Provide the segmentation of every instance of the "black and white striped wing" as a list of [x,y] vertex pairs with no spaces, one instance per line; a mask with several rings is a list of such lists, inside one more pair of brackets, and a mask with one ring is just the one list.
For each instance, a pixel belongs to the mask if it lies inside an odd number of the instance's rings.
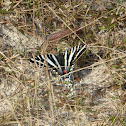
[[79,58],[86,50],[86,45],[80,45],[76,46],[72,48],[68,51],[65,52],[65,57],[64,55],[65,63],[65,69],[67,70],[70,66],[74,65],[75,62],[78,58],[79,60]]
[[[44,57],[40,55],[35,57],[35,60],[38,66],[39,64],[40,66],[44,65]],[[34,63],[34,58],[30,58],[30,62],[33,63]]]
[[[72,48],[69,50],[65,51],[65,53],[60,53],[59,51],[59,54],[57,56],[53,54],[48,54],[44,57],[45,56],[41,55],[35,57],[35,60],[38,65],[44,65],[44,61],[46,61],[50,67],[51,67],[58,72],[59,75],[63,75],[70,72],[71,67],[73,66],[75,62],[86,50],[86,45],[80,45],[76,46]],[[34,59],[32,58],[31,57],[30,62],[34,63]]]
[[[35,61],[38,65],[43,66],[41,65],[45,65],[44,62],[45,60],[47,62],[50,67],[54,69],[61,75],[62,75],[62,72],[61,65],[60,65],[56,55],[51,54],[47,54],[45,57],[42,55],[37,56],[35,57]],[[32,63],[34,63],[34,58],[31,58],[30,61]]]

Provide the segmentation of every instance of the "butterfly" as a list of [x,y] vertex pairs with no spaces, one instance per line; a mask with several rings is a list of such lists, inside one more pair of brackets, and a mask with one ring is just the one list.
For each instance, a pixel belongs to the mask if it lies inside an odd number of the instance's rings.
[[76,46],[71,48],[72,49],[67,50],[63,53],[60,52],[60,50],[58,55],[50,54],[48,54],[44,56],[45,55],[39,55],[34,58],[36,59],[32,58],[30,60],[31,64],[32,63],[36,62],[38,65],[45,65],[44,61],[46,61],[51,68],[53,68],[53,71],[57,72],[56,73],[57,75],[57,73],[61,76],[67,74],[67,75],[62,77],[62,79],[69,78],[69,71],[70,73],[72,69],[76,60],[86,51],[86,47],[88,46],[85,45],[80,45]]

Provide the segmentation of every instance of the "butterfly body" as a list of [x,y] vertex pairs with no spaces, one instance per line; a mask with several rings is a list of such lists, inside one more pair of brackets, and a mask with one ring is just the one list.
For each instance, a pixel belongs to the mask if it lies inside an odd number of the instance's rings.
[[[86,45],[79,45],[77,46],[76,46],[68,50],[63,53],[59,52],[59,54],[58,55],[50,54],[44,55],[46,56],[40,55],[35,57],[35,62],[39,65],[45,65],[44,62],[45,61],[47,62],[49,66],[61,76],[67,74],[65,77],[66,78],[70,77],[69,76],[69,72],[71,71],[71,67],[72,69],[75,62],[81,55],[82,54],[86,51]],[[34,63],[34,59],[32,58],[31,57],[30,62]],[[64,77],[63,78],[64,80]]]

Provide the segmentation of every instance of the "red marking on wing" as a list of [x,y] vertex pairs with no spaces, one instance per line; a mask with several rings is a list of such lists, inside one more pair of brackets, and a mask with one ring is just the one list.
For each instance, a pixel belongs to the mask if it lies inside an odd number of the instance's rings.
[[64,70],[63,73],[64,74],[68,73]]

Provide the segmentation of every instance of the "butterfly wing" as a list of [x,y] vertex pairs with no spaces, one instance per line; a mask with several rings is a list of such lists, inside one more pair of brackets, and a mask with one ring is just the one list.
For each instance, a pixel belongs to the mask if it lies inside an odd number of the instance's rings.
[[[41,66],[44,65],[44,60],[43,56],[39,55],[40,56],[36,56],[35,59],[36,63]],[[34,58],[30,58],[30,62],[33,63],[34,63]]]
[[[71,67],[73,67],[74,64],[76,60],[80,58],[80,57],[86,50],[86,45],[79,45],[77,46],[76,46],[72,48],[68,51],[65,52],[65,58],[64,56],[65,62],[65,70],[68,71],[69,71]],[[66,61],[67,59],[67,63]],[[67,56],[67,54],[68,54],[68,55]]]
[[41,66],[46,64],[43,63],[45,62],[43,61],[47,61],[48,65],[55,70],[61,75],[63,74],[62,70],[61,65],[60,65],[56,55],[51,54],[47,54],[45,57],[42,55],[36,56],[35,58],[35,62],[33,58],[30,59],[31,64],[32,63],[36,62],[37,64]]
[[82,54],[86,51],[86,45],[80,45],[76,46],[64,52],[66,53],[62,54],[59,54],[57,57],[59,62],[62,67],[62,71],[63,73],[61,74],[65,74],[70,72],[73,68],[75,61],[79,59]]
[[86,45],[78,45],[74,56],[72,61],[73,63],[78,60],[85,51],[86,51],[87,47]]

